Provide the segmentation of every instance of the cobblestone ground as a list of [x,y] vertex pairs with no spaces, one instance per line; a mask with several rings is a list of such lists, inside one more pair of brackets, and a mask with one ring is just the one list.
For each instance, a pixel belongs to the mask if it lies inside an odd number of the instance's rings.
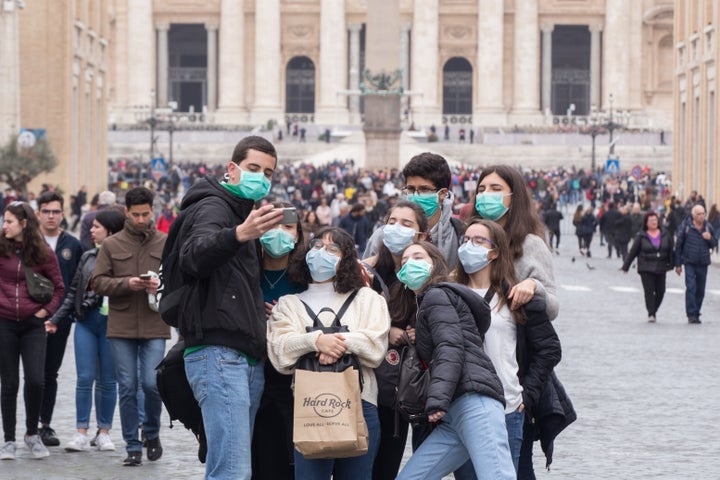
[[[561,303],[561,314],[554,323],[563,343],[563,360],[556,370],[573,401],[579,417],[556,441],[554,461],[550,473],[544,470],[544,458],[538,444],[536,448],[536,472],[539,479],[720,479],[717,395],[720,390],[720,379],[713,365],[717,355],[720,330],[720,259],[716,256],[709,275],[701,325],[688,325],[684,311],[684,280],[673,272],[668,273],[668,291],[655,324],[648,324],[639,276],[633,269],[626,275],[619,271],[621,260],[606,258],[607,249],[594,240],[591,259],[579,255],[573,229],[565,224],[559,254],[555,258],[555,271]],[[120,466],[125,454],[117,416],[111,436],[117,447],[117,452],[67,453],[60,447],[51,448],[51,457],[41,460],[33,460],[24,446],[19,447],[17,461],[0,461],[0,479],[191,479],[202,478],[205,469],[196,459],[196,443],[191,433],[178,424],[170,430],[168,417],[164,414],[161,438],[166,452],[158,462],[143,461],[143,466],[133,468]],[[60,377],[60,388],[53,426],[65,444],[73,433],[75,372],[72,336]],[[19,396],[18,425],[23,425],[22,395]]]

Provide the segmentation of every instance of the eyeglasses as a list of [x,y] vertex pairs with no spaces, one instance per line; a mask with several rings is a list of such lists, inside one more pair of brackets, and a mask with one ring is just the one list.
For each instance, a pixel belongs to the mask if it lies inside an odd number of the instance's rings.
[[474,246],[484,246],[488,245],[493,248],[494,244],[490,239],[483,236],[478,235],[473,237],[465,236],[464,235],[462,244],[467,242],[471,241]]
[[341,250],[340,246],[334,243],[324,244],[323,239],[313,239],[310,243],[310,247],[315,250],[319,250],[323,248],[329,253],[333,255],[339,256],[341,254]]
[[50,216],[51,215],[59,215],[63,213],[62,210],[56,209],[51,210],[49,209],[44,209],[40,210],[40,212],[41,214]]
[[415,186],[408,186],[402,189],[402,193],[407,196],[408,195],[426,194],[435,193],[440,189],[438,188],[427,186],[413,187]]

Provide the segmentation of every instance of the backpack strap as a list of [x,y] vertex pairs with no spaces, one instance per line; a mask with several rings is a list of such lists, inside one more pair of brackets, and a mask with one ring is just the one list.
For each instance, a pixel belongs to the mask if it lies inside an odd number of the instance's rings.
[[319,315],[324,312],[331,312],[335,314],[335,318],[331,327],[337,327],[341,326],[340,320],[343,316],[358,293],[358,290],[354,290],[346,299],[338,312],[336,313],[329,307],[323,307],[319,312],[315,313],[307,303],[300,299],[301,302],[304,306],[308,314],[313,321],[313,327],[317,328],[322,327],[319,321]]

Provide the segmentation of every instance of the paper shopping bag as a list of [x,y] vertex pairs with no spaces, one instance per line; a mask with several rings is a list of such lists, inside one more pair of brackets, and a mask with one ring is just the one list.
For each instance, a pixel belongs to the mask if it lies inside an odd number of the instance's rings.
[[343,458],[364,455],[368,449],[368,433],[364,418],[360,395],[358,370],[349,368],[341,372],[317,372],[297,369],[295,373],[294,402],[294,424],[293,439],[296,449],[307,459],[323,458]]

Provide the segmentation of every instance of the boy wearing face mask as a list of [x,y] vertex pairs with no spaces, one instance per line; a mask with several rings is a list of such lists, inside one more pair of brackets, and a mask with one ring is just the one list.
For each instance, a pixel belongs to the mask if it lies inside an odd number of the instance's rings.
[[185,369],[188,380],[201,409],[207,441],[206,478],[251,478],[251,433],[264,386],[263,362],[266,348],[265,324],[266,314],[261,287],[260,246],[258,239],[281,222],[283,212],[268,205],[255,209],[255,202],[268,195],[277,162],[275,147],[261,136],[248,136],[238,143],[228,164],[224,183],[207,176],[191,187],[183,199],[180,215],[171,228],[171,234],[178,227],[177,242],[182,242],[179,254],[179,266],[190,288],[179,310],[179,327],[185,341]]
[[[447,162],[442,156],[428,152],[424,152],[412,158],[403,169],[403,176],[405,183],[403,190],[404,198],[421,206],[428,219],[429,234],[433,244],[437,246],[451,269],[455,267],[457,260],[458,238],[464,230],[464,224],[452,216],[453,197],[449,189],[451,184],[451,173]],[[379,248],[383,241],[383,230],[377,229],[369,240],[362,258],[368,258],[378,253]]]

